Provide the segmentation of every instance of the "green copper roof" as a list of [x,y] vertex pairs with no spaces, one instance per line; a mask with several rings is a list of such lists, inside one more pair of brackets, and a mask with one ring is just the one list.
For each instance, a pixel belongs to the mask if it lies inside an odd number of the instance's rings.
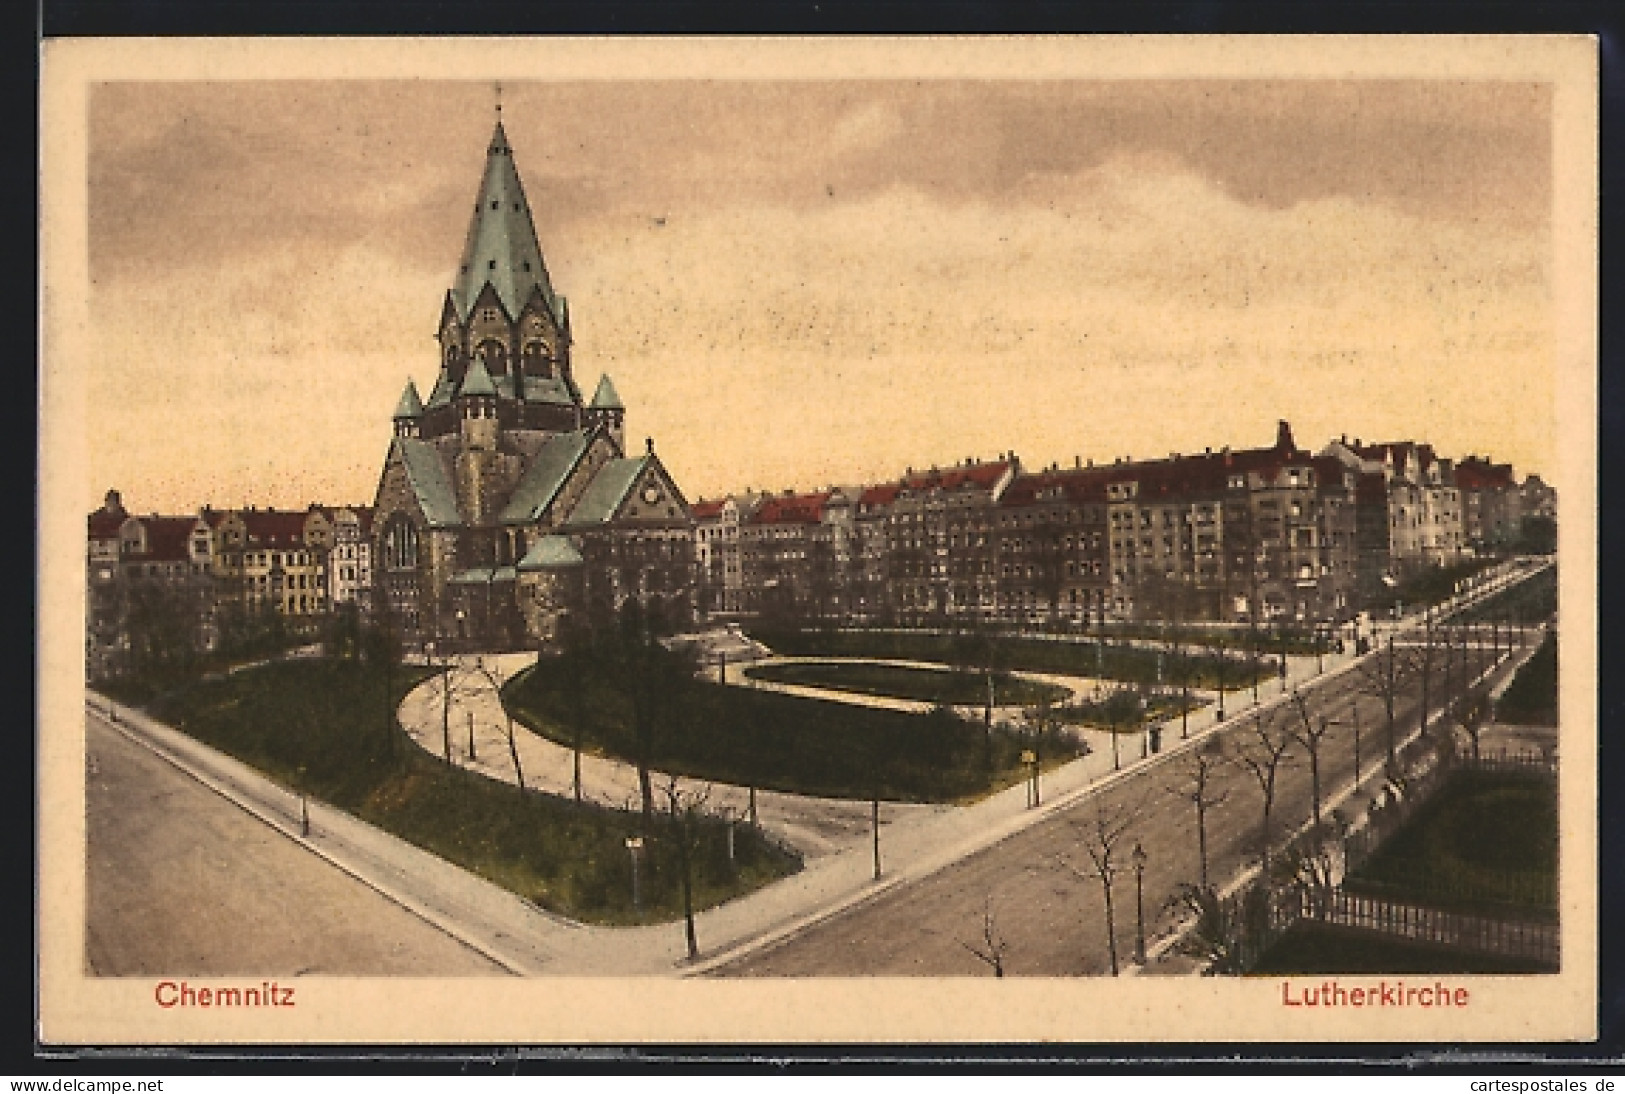
[[567,384],[560,378],[546,378],[527,376],[525,380],[525,397],[528,402],[570,406],[576,403]]
[[632,486],[648,463],[649,456],[632,459],[618,459],[607,462],[598,472],[565,522],[567,527],[578,527],[600,525],[612,519]]
[[531,571],[575,566],[583,564],[584,559],[566,536],[549,535],[539,538],[518,564],[519,571]]
[[551,435],[542,445],[499,518],[503,524],[524,524],[541,519],[586,451],[590,435],[582,430]]
[[476,567],[458,572],[448,579],[448,584],[466,585],[509,582],[516,580],[517,572],[514,566],[501,566],[497,567]]
[[414,438],[396,438],[394,443],[400,447],[409,482],[430,527],[456,527],[462,524],[454,492],[439,453],[431,443]]
[[414,382],[409,379],[407,386],[403,392],[394,415],[394,419],[411,419],[420,417],[424,408]]
[[595,409],[625,409],[618,395],[608,374],[604,374],[601,378],[590,406]]
[[510,319],[516,319],[534,289],[540,287],[543,299],[558,320],[559,311],[542,258],[529,206],[513,158],[512,150],[499,119],[489,145],[485,169],[452,295],[461,321],[466,323],[477,297],[487,282],[494,288]]
[[495,397],[497,392],[483,360],[476,359],[468,369],[463,380],[459,394],[461,396],[476,396]]
[[427,405],[431,409],[446,405],[450,402],[454,389],[454,385],[448,370],[443,366],[440,372]]

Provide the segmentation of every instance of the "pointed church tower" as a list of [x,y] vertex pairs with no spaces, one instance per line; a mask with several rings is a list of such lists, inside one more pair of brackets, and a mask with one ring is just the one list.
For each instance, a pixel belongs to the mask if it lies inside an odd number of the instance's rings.
[[615,441],[617,446],[624,451],[624,419],[625,409],[608,374],[603,374],[586,414],[589,425],[603,425]]
[[[443,361],[459,384],[470,360],[481,359],[492,378],[523,375],[548,379],[568,376],[569,331],[565,301],[554,292],[541,251],[530,207],[514,161],[513,152],[499,115],[487,151],[487,158],[457,276],[442,308],[439,332]],[[512,392],[522,398],[524,385],[515,383]]]

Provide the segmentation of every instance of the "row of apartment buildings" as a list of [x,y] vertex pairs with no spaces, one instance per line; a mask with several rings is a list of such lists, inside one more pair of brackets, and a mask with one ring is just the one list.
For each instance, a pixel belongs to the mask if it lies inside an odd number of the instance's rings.
[[[694,503],[683,539],[666,542],[660,565],[693,574],[670,582],[697,590],[690,606],[700,615],[905,626],[983,620],[1023,626],[1150,620],[1307,623],[1344,621],[1417,569],[1503,548],[1515,541],[1525,515],[1555,519],[1556,494],[1535,475],[1518,484],[1510,466],[1474,457],[1451,462],[1417,441],[1370,444],[1342,437],[1316,452],[1298,448],[1284,421],[1270,447],[1170,455],[1167,459],[1024,468],[1015,453],[926,470],[910,469],[897,481],[805,492],[753,493]],[[196,648],[212,650],[235,615],[267,610],[306,630],[339,605],[382,606],[391,532],[369,506],[218,510],[205,507],[193,516],[134,515],[113,490],[88,521],[87,665],[94,679],[116,671],[130,645],[130,607],[144,590],[161,590],[187,604]],[[667,557],[673,544],[692,539],[692,561]]]
[[93,679],[116,673],[131,645],[131,609],[146,595],[157,594],[177,605],[189,622],[191,645],[208,651],[220,644],[234,607],[243,613],[272,612],[296,626],[312,625],[338,605],[354,604],[362,611],[370,610],[373,585],[372,507],[362,506],[333,507],[312,504],[306,511],[250,508],[227,511],[206,507],[191,516],[128,513],[118,491],[112,490],[87,522],[87,667]]
[[979,619],[1026,625],[1156,619],[1308,623],[1343,620],[1418,569],[1505,547],[1515,539],[1526,512],[1555,517],[1555,494],[1536,476],[1517,484],[1511,466],[1473,457],[1453,463],[1418,441],[1368,444],[1342,436],[1316,453],[1296,447],[1289,424],[1281,421],[1271,447],[1171,455],[1166,459],[1024,469],[1014,453],[906,474],[897,482],[702,500],[694,506],[701,606],[725,614],[913,625]]

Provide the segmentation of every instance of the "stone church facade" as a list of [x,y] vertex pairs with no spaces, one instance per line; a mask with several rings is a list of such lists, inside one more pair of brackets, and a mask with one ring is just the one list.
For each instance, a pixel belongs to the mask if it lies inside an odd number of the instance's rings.
[[394,414],[394,434],[379,481],[372,524],[376,608],[388,611],[408,641],[438,640],[485,648],[533,647],[555,640],[565,614],[619,608],[629,597],[656,604],[668,619],[685,620],[694,610],[693,515],[683,494],[655,453],[652,439],[633,455],[624,448],[625,408],[606,375],[587,401],[573,374],[568,303],[550,282],[512,150],[499,118],[492,137],[457,276],[443,303],[439,324],[439,373],[427,401],[409,380]]

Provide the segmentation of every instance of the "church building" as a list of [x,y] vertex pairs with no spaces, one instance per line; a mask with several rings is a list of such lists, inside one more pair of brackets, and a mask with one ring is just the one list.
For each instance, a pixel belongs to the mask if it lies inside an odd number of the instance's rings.
[[410,641],[445,640],[482,648],[535,647],[555,639],[565,613],[618,608],[632,596],[657,605],[666,619],[683,620],[693,611],[693,518],[689,505],[648,441],[632,454],[624,449],[625,408],[606,374],[587,401],[573,374],[571,317],[565,297],[555,292],[542,256],[531,212],[499,113],[458,271],[440,312],[438,376],[426,402],[410,379],[394,413],[394,432],[377,491],[373,521],[375,599]]

